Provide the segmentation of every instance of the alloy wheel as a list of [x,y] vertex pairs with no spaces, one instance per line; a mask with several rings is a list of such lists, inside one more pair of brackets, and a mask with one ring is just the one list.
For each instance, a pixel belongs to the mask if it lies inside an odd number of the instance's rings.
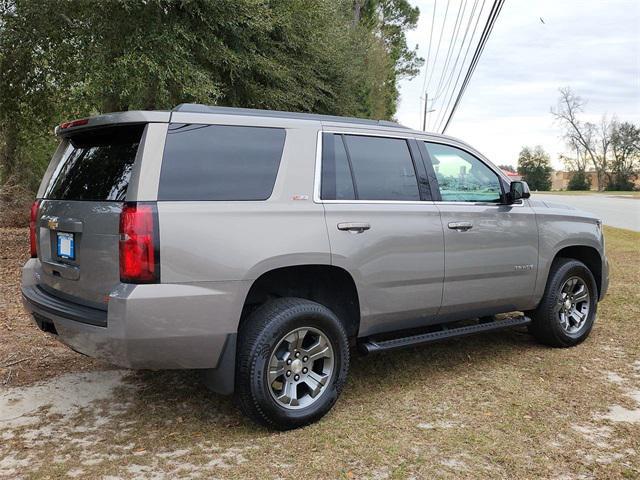
[[562,327],[568,334],[574,334],[581,330],[585,323],[589,315],[590,307],[590,295],[589,290],[584,280],[576,276],[572,276],[564,282],[561,288],[556,309]]
[[324,333],[317,329],[308,327],[296,329],[287,334],[277,344],[270,357],[267,378],[271,394],[275,401],[281,406],[288,409],[298,409],[306,407],[314,403],[322,396],[330,382],[334,372],[335,362],[334,352],[331,343]]

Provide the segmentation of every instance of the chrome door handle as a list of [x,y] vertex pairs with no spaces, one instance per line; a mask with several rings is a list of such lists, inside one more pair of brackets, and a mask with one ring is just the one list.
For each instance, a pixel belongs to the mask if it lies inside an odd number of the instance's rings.
[[450,222],[449,221],[448,226],[449,229],[453,229],[459,231],[466,231],[472,228],[473,224],[470,222]]
[[347,231],[354,233],[361,233],[365,231],[370,229],[371,227],[369,223],[362,223],[349,222],[345,223],[338,223],[337,226],[338,230]]

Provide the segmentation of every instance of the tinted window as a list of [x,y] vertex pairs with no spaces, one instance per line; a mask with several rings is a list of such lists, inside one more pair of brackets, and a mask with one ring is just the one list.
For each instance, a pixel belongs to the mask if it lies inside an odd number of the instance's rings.
[[485,202],[500,202],[502,192],[497,174],[475,157],[460,149],[450,146],[424,142],[431,158],[438,182],[442,200],[449,201],[472,202],[476,201]]
[[171,124],[169,129],[166,140],[158,194],[159,200],[266,200],[272,193],[285,141],[285,129],[236,126],[183,124]]
[[54,172],[43,197],[50,199],[69,200],[120,201],[125,199],[130,176],[144,127],[143,125],[104,128],[78,133],[72,136]]
[[327,134],[323,134],[322,183],[322,199],[350,200],[355,198],[352,176],[343,140],[341,135]]
[[420,200],[418,185],[413,163],[407,143],[404,139],[399,139],[380,137],[345,135],[344,137],[355,180],[358,200]]

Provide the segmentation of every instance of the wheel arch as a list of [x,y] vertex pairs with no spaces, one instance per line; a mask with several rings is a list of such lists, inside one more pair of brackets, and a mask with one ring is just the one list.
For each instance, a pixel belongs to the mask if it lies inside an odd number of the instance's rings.
[[584,245],[573,245],[569,246],[565,246],[557,251],[553,258],[552,263],[560,258],[567,258],[580,261],[586,265],[593,275],[595,279],[598,292],[597,297],[599,296],[602,288],[602,277],[603,273],[602,268],[602,258],[600,253],[595,247]]
[[266,271],[253,281],[244,300],[239,328],[253,310],[272,298],[289,297],[303,298],[317,302],[332,310],[342,322],[350,339],[357,338],[360,325],[360,301],[356,284],[351,274],[341,267],[325,264],[303,264],[279,267]]

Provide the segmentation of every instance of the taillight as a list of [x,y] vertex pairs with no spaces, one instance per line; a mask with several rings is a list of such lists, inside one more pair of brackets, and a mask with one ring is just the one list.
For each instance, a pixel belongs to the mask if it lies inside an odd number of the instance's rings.
[[29,223],[30,233],[30,248],[31,258],[35,258],[38,256],[37,247],[37,243],[36,228],[38,212],[40,204],[40,200],[35,200],[32,205],[30,211],[30,219]]
[[64,129],[69,128],[80,126],[87,125],[89,121],[89,119],[79,119],[77,120],[69,121],[61,123],[59,126],[60,129]]
[[159,244],[157,218],[157,212],[155,204],[139,203],[125,203],[120,216],[120,238],[119,245],[120,267],[120,280],[125,283],[154,283],[159,281]]

